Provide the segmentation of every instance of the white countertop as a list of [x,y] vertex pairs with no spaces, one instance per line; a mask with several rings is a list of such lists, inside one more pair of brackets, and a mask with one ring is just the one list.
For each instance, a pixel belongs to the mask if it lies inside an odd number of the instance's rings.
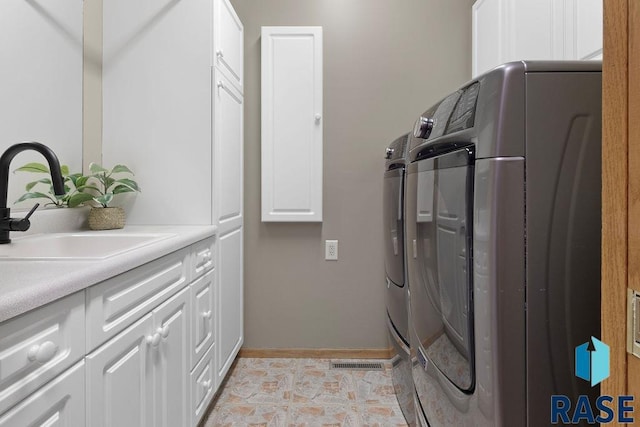
[[217,229],[213,226],[127,226],[122,230],[109,230],[109,233],[170,233],[175,235],[126,252],[102,259],[70,260],[0,260],[0,322],[4,321],[63,297],[86,288],[206,238],[215,235]]

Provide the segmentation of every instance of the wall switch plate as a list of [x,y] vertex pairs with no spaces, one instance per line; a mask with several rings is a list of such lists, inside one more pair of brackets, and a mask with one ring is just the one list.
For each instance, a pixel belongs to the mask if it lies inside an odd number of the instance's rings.
[[325,260],[338,260],[338,240],[326,240],[325,243]]

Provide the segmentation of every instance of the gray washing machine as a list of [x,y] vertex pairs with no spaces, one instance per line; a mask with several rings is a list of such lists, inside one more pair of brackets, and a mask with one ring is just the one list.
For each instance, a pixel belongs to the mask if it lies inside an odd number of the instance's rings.
[[552,394],[564,394],[575,403],[578,395],[599,396],[599,389],[574,375],[574,348],[600,335],[601,114],[601,62],[516,62],[505,64],[473,80],[432,107],[419,118],[410,141],[406,180],[406,247],[411,319],[409,329],[416,408],[421,423],[433,427],[456,426],[541,426],[550,424],[550,402]]
[[415,425],[415,414],[413,394],[413,385],[410,360],[408,329],[408,293],[405,281],[405,273],[406,265],[404,253],[404,203],[405,169],[407,149],[408,133],[392,142],[386,150],[386,158],[383,189],[383,218],[384,222],[386,309],[388,331],[394,354],[392,358],[392,379],[397,399],[407,422],[411,426]]

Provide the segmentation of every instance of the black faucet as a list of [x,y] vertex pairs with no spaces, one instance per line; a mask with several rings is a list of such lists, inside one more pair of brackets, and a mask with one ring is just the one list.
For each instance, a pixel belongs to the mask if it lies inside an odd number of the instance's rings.
[[27,150],[33,150],[42,154],[48,162],[55,194],[60,195],[65,195],[64,182],[60,169],[60,165],[57,157],[51,149],[41,143],[35,142],[25,142],[10,146],[0,157],[0,244],[6,244],[11,242],[9,231],[25,231],[29,229],[30,225],[29,218],[37,208],[38,204],[23,218],[19,219],[10,218],[10,208],[7,207],[7,202],[9,167],[12,160],[18,153]]

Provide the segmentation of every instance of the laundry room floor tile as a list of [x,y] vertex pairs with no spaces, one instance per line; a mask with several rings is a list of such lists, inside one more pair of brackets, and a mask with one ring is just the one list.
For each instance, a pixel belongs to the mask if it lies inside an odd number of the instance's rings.
[[[292,427],[302,426],[309,427],[339,426],[344,427],[407,427],[396,399],[391,380],[391,365],[386,360],[373,362],[383,362],[384,370],[377,371],[338,369],[331,369],[331,362],[358,362],[358,360],[302,359],[276,358],[238,358],[230,370],[209,412],[200,427],[241,427],[245,426]],[[372,360],[361,360],[368,363]]]

